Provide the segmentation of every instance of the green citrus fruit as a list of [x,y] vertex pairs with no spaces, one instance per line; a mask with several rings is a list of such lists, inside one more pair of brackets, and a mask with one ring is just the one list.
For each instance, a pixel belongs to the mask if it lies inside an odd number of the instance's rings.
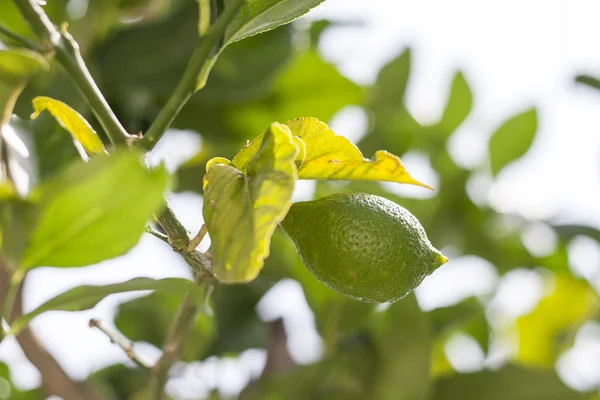
[[336,194],[313,201],[294,203],[281,225],[294,242],[306,267],[327,286],[344,295],[367,302],[385,302],[399,300],[417,287],[423,279],[448,260],[431,245],[421,224],[410,212],[393,202],[378,196],[366,194]]

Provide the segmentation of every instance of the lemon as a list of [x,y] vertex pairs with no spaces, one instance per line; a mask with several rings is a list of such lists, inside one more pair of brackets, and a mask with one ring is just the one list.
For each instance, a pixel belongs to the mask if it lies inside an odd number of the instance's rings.
[[323,283],[334,290],[352,298],[368,302],[389,302],[399,300],[413,290],[430,274],[448,260],[431,245],[421,224],[410,212],[393,202],[378,196],[366,194],[336,194],[313,201],[294,203],[281,225],[292,239],[305,266]]

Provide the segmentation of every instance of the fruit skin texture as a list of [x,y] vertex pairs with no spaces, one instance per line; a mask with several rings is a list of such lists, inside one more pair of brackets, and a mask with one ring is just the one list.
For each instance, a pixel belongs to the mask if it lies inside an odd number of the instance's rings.
[[283,222],[282,227],[294,242],[304,264],[316,277],[333,290],[355,299],[367,302],[391,302],[399,300],[413,290],[430,274],[448,260],[431,245],[421,224],[409,211],[389,200],[375,195],[342,193],[329,196],[313,201],[294,203]]

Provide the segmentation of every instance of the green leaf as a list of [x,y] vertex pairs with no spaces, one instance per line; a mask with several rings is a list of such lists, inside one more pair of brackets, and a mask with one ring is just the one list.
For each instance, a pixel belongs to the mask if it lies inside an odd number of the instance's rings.
[[429,317],[431,318],[435,333],[437,337],[447,338],[450,333],[461,332],[471,335],[479,344],[483,351],[487,353],[489,342],[489,327],[485,315],[485,310],[483,304],[476,298],[471,297],[457,304],[447,307],[436,309],[428,313]]
[[9,198],[3,198],[0,202],[0,248],[2,257],[6,263],[12,267],[19,265],[26,247],[28,239],[37,221],[39,211],[34,201],[30,199],[19,199],[16,194],[12,194]]
[[40,54],[27,50],[0,50],[0,130],[2,125],[7,124],[11,116],[16,101],[19,95],[33,75],[41,70],[49,68],[47,61]]
[[434,395],[431,400],[560,400],[567,400],[586,399],[589,395],[574,391],[566,386],[559,378],[553,369],[532,369],[513,366],[508,365],[497,371],[485,371],[468,374],[457,374],[450,377],[440,379],[436,382]]
[[[129,340],[147,342],[159,348],[163,346],[167,338],[171,321],[176,313],[182,298],[182,293],[171,291],[156,291],[149,295],[120,304],[114,322],[119,331],[125,335]],[[204,359],[215,337],[215,324],[212,316],[200,312],[191,326],[189,336],[192,340],[186,342],[181,353],[181,361],[187,362]]]
[[33,390],[22,391],[14,385],[11,372],[8,366],[4,363],[0,362],[0,399],[21,400],[38,400],[44,397],[43,396],[41,388],[31,389]]
[[445,351],[445,345],[452,336],[457,333],[462,333],[467,334],[477,341],[484,353],[487,354],[489,348],[490,330],[485,314],[485,310],[484,305],[476,298],[472,297],[464,300],[457,304],[447,307],[436,309],[427,313],[431,321],[435,338],[432,353],[432,373],[434,376],[445,375],[453,372],[453,368],[446,356]]
[[229,26],[226,32],[225,39],[226,43],[231,43],[275,28],[279,26],[290,22],[306,13],[312,8],[323,2],[325,0],[246,0]]
[[553,282],[548,282],[555,288],[550,294],[542,299],[538,305],[530,314],[520,317],[516,323],[519,344],[518,353],[518,362],[533,366],[552,367],[559,355],[571,345],[575,334],[579,327],[598,311],[598,297],[587,281],[574,278],[566,274],[557,274]]
[[89,163],[75,162],[58,176],[40,188],[40,199],[41,215],[26,248],[21,267],[26,268],[41,266],[73,267],[84,266],[122,255],[137,243],[144,230],[145,224],[152,214],[158,210],[162,203],[162,194],[167,189],[168,175],[162,167],[152,171],[147,170],[140,162],[140,155],[132,151],[122,150],[105,157],[94,158]]
[[458,128],[471,112],[473,105],[473,94],[462,72],[457,72],[453,79],[447,104],[441,119],[437,125],[441,130],[446,138],[447,137]]
[[[210,106],[204,101],[196,101],[210,85],[212,76],[209,80],[207,87],[192,97],[175,122],[176,127],[182,129],[194,129],[206,135],[208,140],[221,143],[227,140],[238,140],[237,149],[247,140],[248,132],[262,132],[272,121],[285,121],[302,116],[312,116],[324,121],[330,120],[340,109],[350,104],[362,104],[364,92],[362,88],[339,73],[335,66],[323,60],[314,49],[299,53],[276,78],[273,83],[266,86],[264,96],[253,101],[235,102],[233,96],[227,105],[216,105]],[[234,47],[259,38],[265,36],[261,35],[235,44]],[[279,30],[265,34],[272,35]],[[240,64],[247,65],[247,60]],[[268,49],[264,50],[268,55]]]
[[499,171],[509,163],[524,155],[527,151],[532,143],[536,133],[538,124],[537,119],[537,110],[533,108],[512,117],[506,121],[494,132],[489,145],[491,168],[493,176],[497,175]]
[[80,311],[92,308],[103,299],[107,296],[111,294],[145,290],[154,290],[187,293],[192,295],[200,301],[202,301],[204,292],[202,286],[196,284],[192,281],[181,278],[168,278],[159,280],[148,278],[135,278],[124,282],[99,286],[85,285],[76,287],[53,298],[47,301],[32,311],[20,317],[11,324],[11,333],[16,334],[30,321],[37,316],[48,311]]
[[211,253],[213,257],[213,269],[216,276],[221,280],[228,283],[251,281],[258,275],[269,252],[270,239],[277,224],[283,219],[289,208],[297,173],[294,161],[298,153],[298,148],[289,129],[284,125],[273,123],[265,135],[265,139],[259,150],[247,166],[245,174],[221,158],[210,160],[207,164],[207,170],[203,184],[205,195],[204,199],[203,214],[211,241]]
[[408,86],[411,69],[411,50],[408,48],[399,55],[384,66],[379,73],[375,84],[371,91],[369,98],[369,103],[373,109],[386,108],[392,108],[397,109],[404,104],[404,98]]
[[63,127],[71,134],[74,140],[81,144],[88,155],[103,154],[107,153],[103,144],[95,131],[83,116],[66,104],[58,100],[43,96],[39,96],[33,99],[33,106],[35,111],[30,118],[36,119],[42,111],[47,110],[59,123]]
[[405,95],[409,82],[411,67],[411,50],[407,49],[383,67],[378,75],[375,85],[370,89],[366,106],[371,116],[368,133],[361,141],[360,145],[363,150],[370,152],[383,148],[400,155],[404,154],[411,146],[413,139],[422,127],[412,116],[405,105]]
[[93,387],[110,399],[123,399],[132,400],[136,399],[135,394],[148,387],[148,377],[146,371],[136,368],[129,367],[124,364],[117,364],[106,367],[100,370],[96,371],[86,379],[86,383]]
[[[305,153],[298,171],[299,179],[354,180],[373,180],[406,183],[431,188],[411,177],[398,157],[385,151],[376,151],[373,161],[365,159],[359,149],[343,136],[338,136],[324,123],[314,118],[300,118],[286,123],[295,137],[299,137],[305,145]],[[243,171],[261,146],[263,139],[264,133],[239,152],[232,161],[233,165]]]
[[259,317],[256,311],[257,305],[270,286],[261,285],[262,272],[258,279],[248,284],[242,285],[216,285],[211,299],[214,312],[217,333],[210,353],[217,355],[229,353],[240,353],[249,348],[267,348],[268,334],[266,324]]
[[374,384],[374,392],[371,398],[381,400],[428,400],[431,390],[430,375],[431,365],[432,333],[430,323],[426,314],[421,311],[414,295],[411,294],[400,301],[391,305],[389,309],[383,312],[374,314],[370,324],[370,329],[378,347],[379,363]]
[[575,79],[576,82],[579,83],[586,85],[595,89],[596,89],[600,90],[600,81],[598,78],[587,75],[578,75]]

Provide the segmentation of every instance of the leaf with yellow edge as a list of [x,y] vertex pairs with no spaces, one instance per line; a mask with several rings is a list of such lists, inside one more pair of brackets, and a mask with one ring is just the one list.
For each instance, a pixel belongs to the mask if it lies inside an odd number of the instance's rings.
[[47,110],[59,123],[63,127],[72,135],[73,139],[82,145],[88,155],[101,154],[106,152],[105,147],[95,131],[85,119],[83,116],[66,104],[58,100],[42,96],[33,99],[33,106],[35,111],[30,118],[36,119],[42,111]]
[[555,362],[561,351],[568,348],[573,337],[577,330],[598,308],[598,297],[587,281],[575,278],[566,274],[558,274],[554,280],[552,293],[542,299],[537,306],[530,314],[520,317],[516,323],[519,340],[518,360],[522,363],[533,366],[553,367]]
[[[305,154],[298,170],[298,179],[349,180],[372,180],[411,184],[431,189],[431,187],[416,180],[407,172],[399,157],[382,150],[376,152],[373,160],[365,159],[359,149],[347,139],[337,135],[324,123],[315,118],[309,117],[290,121],[286,123],[294,136],[302,140],[305,146]],[[258,137],[235,156],[232,162],[234,166],[243,171],[262,143],[264,134]]]
[[278,222],[282,220],[291,205],[291,198],[297,176],[297,170],[294,162],[299,152],[298,146],[287,126],[274,122],[264,135],[260,147],[246,165],[244,173],[234,166],[228,160],[218,157],[207,162],[207,171],[203,181],[204,197],[203,215],[211,241],[211,252],[213,259],[213,271],[217,278],[226,283],[236,283],[252,281],[264,266],[264,260],[269,254],[270,240]]

